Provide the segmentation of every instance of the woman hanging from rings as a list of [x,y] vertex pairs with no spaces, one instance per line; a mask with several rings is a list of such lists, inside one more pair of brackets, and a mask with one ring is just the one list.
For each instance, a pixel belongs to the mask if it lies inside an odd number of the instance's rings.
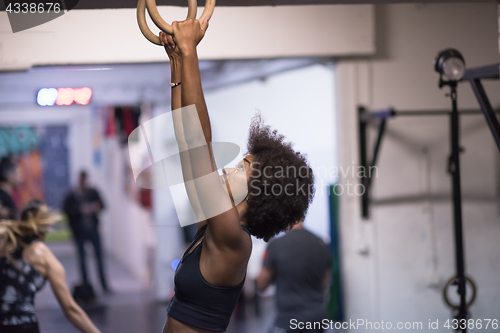
[[160,38],[170,59],[172,86],[172,107],[175,133],[179,148],[184,181],[189,200],[198,218],[198,232],[191,246],[186,251],[175,273],[175,294],[168,307],[168,314],[163,333],[196,332],[225,332],[245,280],[248,262],[252,249],[251,235],[268,241],[273,236],[292,227],[296,222],[303,219],[314,194],[314,177],[304,155],[294,151],[291,143],[285,142],[284,137],[264,124],[259,114],[254,118],[250,127],[247,146],[248,154],[233,168],[225,168],[222,182],[218,175],[212,148],[212,137],[210,120],[201,85],[197,53],[197,46],[204,36],[208,26],[208,17],[199,20],[193,19],[172,23],[173,35],[160,33]]
[[40,333],[34,309],[34,296],[48,280],[53,291],[66,317],[80,331],[86,333],[100,333],[83,310],[76,303],[70,293],[66,284],[64,268],[48,247],[43,242],[46,233],[56,217],[42,201],[32,200],[22,209],[20,221],[0,220],[0,333]]

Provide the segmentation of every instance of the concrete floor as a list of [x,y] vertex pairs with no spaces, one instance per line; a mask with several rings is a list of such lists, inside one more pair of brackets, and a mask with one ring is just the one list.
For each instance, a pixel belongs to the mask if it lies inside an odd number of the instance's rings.
[[[162,303],[154,300],[151,291],[142,283],[129,274],[117,261],[110,257],[106,258],[107,271],[110,286],[113,291],[112,295],[104,295],[101,291],[97,278],[94,258],[90,256],[88,264],[89,276],[96,292],[100,306],[87,310],[89,316],[102,333],[160,333],[166,317],[167,302]],[[72,326],[64,316],[50,287],[47,283],[41,292],[37,294],[35,301],[36,305],[36,311],[42,333],[78,333],[77,329]],[[256,317],[252,304],[248,304],[245,310],[233,316],[227,331],[229,333],[264,333],[268,331],[274,316],[273,299],[263,299],[261,303],[262,315]],[[79,282],[76,251],[71,243],[55,243],[49,245],[52,250],[65,267],[66,271],[66,280],[70,289]]]

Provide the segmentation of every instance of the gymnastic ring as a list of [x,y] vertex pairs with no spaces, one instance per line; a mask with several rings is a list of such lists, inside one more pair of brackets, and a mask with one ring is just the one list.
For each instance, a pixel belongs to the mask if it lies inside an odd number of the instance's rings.
[[[448,289],[451,285],[456,284],[458,279],[457,276],[452,276],[446,283],[443,288],[443,297],[445,302],[450,308],[454,310],[458,310],[460,306],[452,303],[451,302],[448,297],[447,292]],[[475,282],[469,277],[465,277],[467,283],[468,281],[472,288],[472,297],[468,303],[466,304],[467,309],[474,303],[476,296],[476,292],[477,290]]]
[[[153,33],[148,27],[147,25],[145,13],[147,8],[150,17],[158,28],[168,34],[173,34],[172,26],[162,19],[157,9],[155,0],[138,0],[137,11],[137,18],[139,27],[143,35],[151,42],[157,45],[161,45],[160,38]],[[213,12],[215,5],[215,0],[206,0],[205,8],[199,20],[201,21],[207,17],[210,18]],[[188,0],[188,11],[187,18],[195,19],[197,10],[197,0]]]

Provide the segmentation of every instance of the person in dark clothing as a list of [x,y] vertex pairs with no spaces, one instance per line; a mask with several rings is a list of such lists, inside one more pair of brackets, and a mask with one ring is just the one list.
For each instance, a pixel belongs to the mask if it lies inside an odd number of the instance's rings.
[[[270,242],[265,253],[263,266],[256,280],[256,286],[261,291],[265,290],[272,282],[276,282],[276,301],[277,315],[270,333],[307,332],[323,332],[321,325],[322,320],[328,318],[324,301],[324,293],[330,277],[331,259],[329,248],[322,240],[304,228],[303,223],[299,222],[285,235]],[[299,322],[308,323],[316,323],[316,328],[310,329],[300,329],[291,324]],[[297,321],[292,322],[293,318]]]
[[12,194],[13,190],[17,187],[20,182],[21,178],[17,166],[12,161],[9,157],[3,157],[0,162],[0,219],[7,219],[16,220],[18,217],[18,210],[17,206],[12,198]]
[[85,244],[88,240],[92,243],[97,261],[101,284],[104,291],[109,293],[104,267],[101,243],[98,228],[99,221],[98,214],[104,208],[104,204],[97,190],[88,186],[87,181],[87,172],[81,171],[79,177],[79,182],[77,188],[69,192],[64,200],[63,209],[68,218],[70,227],[72,231],[74,240],[77,247],[79,258],[81,278],[83,285],[89,284],[87,272]]

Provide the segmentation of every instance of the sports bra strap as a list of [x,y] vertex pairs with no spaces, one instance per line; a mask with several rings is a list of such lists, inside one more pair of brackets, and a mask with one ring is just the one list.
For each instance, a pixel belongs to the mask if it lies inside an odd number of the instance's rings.
[[[198,230],[193,240],[186,251],[185,251],[184,255],[186,255],[192,248],[203,236],[208,226],[208,224],[206,224]],[[248,234],[251,236],[251,235],[250,231],[248,227],[244,225],[241,225],[242,229]]]
[[183,258],[192,248],[203,236],[208,226],[208,224],[206,224],[198,230],[193,240],[183,255]]

